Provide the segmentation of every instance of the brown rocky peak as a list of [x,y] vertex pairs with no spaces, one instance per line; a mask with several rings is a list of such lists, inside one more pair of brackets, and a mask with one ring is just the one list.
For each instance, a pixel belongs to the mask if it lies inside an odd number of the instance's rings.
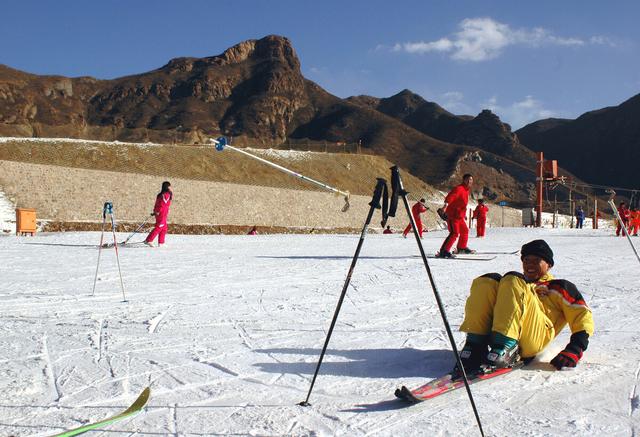
[[285,37],[274,35],[270,35],[258,40],[248,40],[240,43],[226,50],[220,57],[223,61],[223,65],[228,64],[240,63],[250,58],[258,60],[273,60],[280,61],[289,65],[293,69],[300,70],[300,62],[290,41]]
[[275,35],[270,35],[258,40],[253,39],[244,41],[229,48],[220,55],[204,58],[181,57],[170,60],[162,69],[170,73],[179,72],[189,72],[198,66],[202,67],[235,65],[243,63],[247,61],[275,61],[285,65],[298,72],[300,71],[300,63],[293,47],[287,38]]

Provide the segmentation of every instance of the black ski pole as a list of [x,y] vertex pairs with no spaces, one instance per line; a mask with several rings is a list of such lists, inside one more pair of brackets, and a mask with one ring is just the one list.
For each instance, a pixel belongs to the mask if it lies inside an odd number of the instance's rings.
[[381,178],[377,178],[377,184],[375,188],[371,202],[369,203],[370,207],[364,226],[363,226],[359,241],[342,290],[334,315],[323,346],[307,396],[305,400],[298,404],[302,406],[309,406],[309,400],[321,365],[325,354],[343,302],[356,264],[359,256],[360,251],[364,241],[365,236],[375,210],[381,208],[380,202],[380,198],[386,185],[386,181]]
[[415,221],[410,209],[407,197],[408,192],[404,190],[398,167],[395,166],[391,168],[392,172],[392,180],[396,181],[398,187],[405,206],[420,253],[441,315],[458,366],[461,370],[466,390],[477,422],[481,435],[484,437],[484,433],[478,411],[475,404],[470,388],[468,379],[464,368],[460,359],[459,354],[451,328],[446,315],[445,310],[434,280],[418,231]]
[[116,231],[115,214],[113,211],[113,207],[111,203],[109,203],[109,207],[108,212],[110,215],[112,230],[114,245],[115,252],[120,280],[121,288],[123,296],[123,302],[127,302],[122,276],[120,264],[119,259],[118,246],[116,238]]
[[92,292],[92,296],[96,295],[95,294],[95,290],[96,286],[99,267],[101,255],[101,251],[103,247],[104,236],[106,221],[107,210],[110,203],[106,201],[103,206],[103,214],[102,230],[101,234],[100,243],[98,247],[99,250],[97,263]]

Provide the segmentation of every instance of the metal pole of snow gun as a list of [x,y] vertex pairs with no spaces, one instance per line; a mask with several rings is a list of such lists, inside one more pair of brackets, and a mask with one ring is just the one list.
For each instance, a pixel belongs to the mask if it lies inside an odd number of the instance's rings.
[[342,209],[342,212],[346,212],[350,206],[349,199],[351,194],[347,191],[343,191],[330,186],[322,182],[313,179],[274,163],[243,150],[230,145],[225,137],[220,137],[216,139],[210,139],[215,145],[216,150],[221,151],[227,148],[243,154],[279,170],[288,174],[299,178],[305,181],[309,182],[340,195],[344,196],[345,204]]
[[[613,189],[607,189],[606,192],[610,194],[610,199],[609,197],[608,203],[612,209],[614,214],[617,219],[620,226],[629,243],[630,244],[635,255],[640,263],[640,257],[629,235],[625,224],[622,219],[614,202],[614,198],[616,193]],[[594,221],[598,218],[594,217]]]

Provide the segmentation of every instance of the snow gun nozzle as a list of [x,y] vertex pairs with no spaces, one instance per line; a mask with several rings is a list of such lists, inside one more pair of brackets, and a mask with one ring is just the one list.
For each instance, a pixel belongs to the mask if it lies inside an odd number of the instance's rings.
[[210,138],[210,142],[214,143],[215,147],[217,151],[223,151],[225,146],[227,146],[228,142],[226,138],[227,137],[220,137],[216,139]]

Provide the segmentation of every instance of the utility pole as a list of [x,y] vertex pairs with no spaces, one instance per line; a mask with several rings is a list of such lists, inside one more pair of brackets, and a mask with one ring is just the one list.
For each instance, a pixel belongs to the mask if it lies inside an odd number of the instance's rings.
[[543,152],[537,152],[536,187],[537,187],[536,198],[536,227],[542,227],[542,209],[543,201],[544,179],[544,174],[543,170],[544,158]]
[[571,216],[570,228],[573,228],[574,226],[574,212],[575,208],[573,207],[572,198],[572,190],[570,187],[569,192],[569,212]]
[[557,228],[558,226],[558,221],[557,216],[558,212],[557,205],[557,193],[554,193],[554,203],[553,222],[553,228]]

